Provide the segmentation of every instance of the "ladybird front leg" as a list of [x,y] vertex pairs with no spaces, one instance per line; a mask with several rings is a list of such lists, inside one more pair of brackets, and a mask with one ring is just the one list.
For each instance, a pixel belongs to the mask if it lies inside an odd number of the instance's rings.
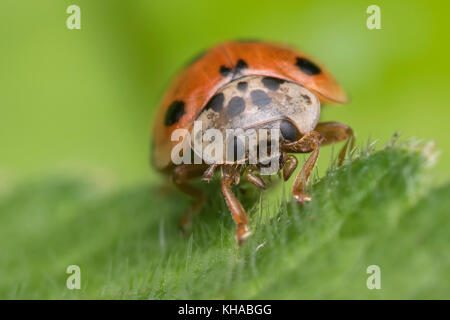
[[286,181],[287,181],[296,169],[298,165],[298,161],[296,157],[292,155],[286,155],[284,156],[283,173],[283,180]]
[[348,139],[344,145],[339,153],[338,158],[338,166],[341,166],[345,158],[346,153],[349,146],[351,151],[354,146],[354,132],[350,127],[345,124],[340,123],[336,122],[324,122],[318,124],[315,129],[322,137],[321,145],[327,145],[339,142]]
[[236,239],[239,245],[250,235],[250,231],[248,229],[246,212],[237,198],[231,190],[231,186],[236,184],[239,180],[240,172],[239,167],[231,165],[225,165],[221,167],[222,178],[221,176],[221,189],[226,202],[232,214],[235,223],[237,228],[236,233]]
[[308,179],[318,157],[319,152],[320,140],[320,136],[317,132],[313,131],[308,133],[299,140],[282,146],[282,150],[285,152],[302,153],[306,153],[311,152],[311,154],[307,160],[303,165],[300,172],[298,174],[295,179],[292,187],[292,191],[293,195],[297,202],[302,203],[311,200],[310,196],[305,192]]
[[199,189],[195,187],[188,183],[188,181],[194,178],[202,175],[206,168],[204,165],[183,164],[178,166],[173,170],[172,179],[175,185],[179,190],[188,195],[194,199],[194,201],[188,211],[181,217],[180,222],[180,227],[184,235],[187,236],[190,232],[192,228],[192,221],[195,215],[197,215],[205,201],[205,196],[203,192]]

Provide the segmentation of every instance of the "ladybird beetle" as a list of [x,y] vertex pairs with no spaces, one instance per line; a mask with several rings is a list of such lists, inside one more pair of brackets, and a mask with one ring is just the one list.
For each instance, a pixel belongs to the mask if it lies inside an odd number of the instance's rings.
[[[284,180],[287,181],[298,165],[298,159],[291,153],[311,153],[293,182],[292,193],[297,202],[302,203],[311,199],[305,191],[307,181],[318,157],[320,146],[347,140],[339,155],[339,165],[341,165],[349,145],[353,145],[354,137],[352,129],[347,125],[335,122],[318,123],[322,103],[339,104],[347,102],[347,96],[336,81],[324,67],[303,53],[286,46],[255,41],[234,41],[218,45],[204,53],[183,70],[170,86],[163,98],[155,119],[152,148],[152,163],[157,170],[171,175],[174,184],[183,192],[191,196],[194,200],[192,206],[181,220],[181,225],[185,231],[191,226],[193,216],[198,212],[205,200],[204,194],[188,182],[203,175],[203,179],[209,181],[218,169],[221,174],[220,183],[224,198],[236,224],[236,238],[239,244],[250,235],[246,213],[238,199],[231,190],[232,186],[238,184],[241,176],[260,189],[266,189],[266,184],[259,173],[264,166],[262,161],[250,164],[246,161],[249,150],[245,149],[243,161],[212,163],[205,160],[195,164],[188,163],[176,164],[171,160],[172,151],[178,142],[171,139],[172,133],[178,129],[193,130],[195,120],[201,122],[203,131],[211,128],[223,131],[227,129],[250,128],[275,128],[279,133],[279,153],[269,155],[278,159]],[[194,136],[193,140],[204,146],[204,141]],[[192,154],[196,153],[195,148],[190,145]]]

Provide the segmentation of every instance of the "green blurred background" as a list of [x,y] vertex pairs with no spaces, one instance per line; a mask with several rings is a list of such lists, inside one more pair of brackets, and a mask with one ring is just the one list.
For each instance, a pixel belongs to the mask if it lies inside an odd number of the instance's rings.
[[[359,142],[365,142],[369,136],[384,142],[397,130],[405,137],[415,136],[435,140],[437,149],[444,151],[434,171],[438,179],[448,179],[450,166],[450,141],[446,121],[450,120],[449,98],[450,94],[448,23],[449,4],[441,1],[241,1],[116,1],[50,0],[30,1],[2,0],[0,6],[0,33],[2,48],[0,55],[0,175],[3,187],[14,182],[58,172],[94,177],[100,176],[112,186],[125,186],[158,178],[148,165],[150,130],[157,105],[171,78],[197,53],[221,41],[238,38],[254,38],[291,44],[316,58],[327,66],[350,95],[351,103],[345,106],[328,108],[323,111],[323,118],[347,123],[355,129]],[[82,30],[66,29],[66,7],[74,3],[81,7]],[[377,3],[381,9],[381,30],[368,30],[366,7]],[[328,166],[330,147],[323,151],[319,165],[321,172]]]
[[[149,167],[149,146],[152,122],[161,96],[172,78],[194,55],[219,42],[239,38],[252,38],[290,44],[309,54],[326,65],[350,95],[351,103],[345,106],[324,108],[322,118],[347,123],[355,129],[358,143],[365,143],[370,138],[384,143],[397,131],[404,136],[434,140],[442,155],[433,170],[434,182],[448,181],[450,169],[450,141],[448,134],[450,83],[448,2],[414,0],[294,1],[193,1],[43,0],[37,1],[1,0],[0,5],[0,89],[0,197],[0,201],[0,291],[1,297],[72,297],[64,287],[66,275],[63,271],[71,263],[80,264],[89,276],[89,285],[78,297],[136,297],[133,288],[141,282],[145,297],[159,297],[159,292],[149,294],[146,288],[160,268],[174,261],[184,267],[184,251],[190,256],[193,242],[181,238],[174,227],[179,216],[187,207],[187,199],[176,201],[158,194],[160,176]],[[208,226],[215,226],[234,244],[232,223],[225,205],[212,198],[217,209],[212,210]],[[92,181],[109,190],[119,190],[100,197],[82,184],[52,182],[52,176],[75,176],[76,181]],[[81,6],[81,30],[68,30],[66,9],[71,3]],[[377,4],[381,9],[381,30],[367,30],[367,6]],[[208,237],[192,255],[202,261],[202,254],[223,257],[225,248],[218,246],[205,250]],[[318,166],[322,175],[328,167],[331,150],[322,148]],[[174,278],[169,269],[166,282],[197,279],[189,273]],[[419,264],[417,273],[426,279],[425,268],[434,276],[434,269]],[[434,227],[434,219],[431,208],[426,221]],[[214,270],[221,273],[224,263],[219,259]],[[311,270],[324,266],[320,256]],[[445,266],[444,262],[435,264],[433,255],[428,266]],[[429,233],[444,238],[448,231]],[[395,258],[399,247],[393,246],[390,251]],[[353,260],[343,253],[342,258],[351,264]],[[213,271],[204,281],[217,278]],[[166,249],[164,232],[166,232],[170,250]],[[400,233],[396,239],[411,240]],[[391,214],[388,206],[379,213]],[[445,239],[438,244],[447,250]],[[255,232],[255,239],[265,236]],[[410,269],[401,273],[409,277]],[[201,239],[206,232],[196,234]],[[292,279],[302,279],[297,273]],[[211,261],[204,258],[207,267]]]

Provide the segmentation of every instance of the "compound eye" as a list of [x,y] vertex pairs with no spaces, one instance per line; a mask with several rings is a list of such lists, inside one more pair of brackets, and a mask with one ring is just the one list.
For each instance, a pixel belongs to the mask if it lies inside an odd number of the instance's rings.
[[284,139],[290,142],[296,141],[301,138],[301,135],[297,129],[290,121],[286,120],[282,120],[280,124],[280,130],[282,135]]

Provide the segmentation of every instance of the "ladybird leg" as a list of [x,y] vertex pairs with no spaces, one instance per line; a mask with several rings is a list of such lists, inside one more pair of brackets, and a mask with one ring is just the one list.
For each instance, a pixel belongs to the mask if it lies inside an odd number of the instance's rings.
[[303,165],[300,172],[299,172],[294,181],[292,188],[292,192],[297,202],[302,203],[306,201],[310,201],[310,196],[305,192],[306,184],[314,166],[319,154],[320,136],[317,132],[313,131],[308,133],[299,140],[288,144],[283,145],[283,151],[289,152],[302,153],[306,153],[311,152],[311,154],[307,160]]
[[348,126],[344,124],[336,122],[324,122],[318,124],[315,129],[322,137],[321,145],[326,145],[336,143],[348,139],[344,145],[339,153],[338,160],[338,166],[341,166],[345,158],[346,153],[349,146],[351,151],[354,146],[354,133],[352,129]]
[[214,164],[210,165],[204,172],[202,178],[202,180],[209,182],[211,182],[210,181],[214,175],[216,170],[219,165],[217,164]]
[[194,201],[191,206],[184,215],[180,218],[180,225],[181,229],[185,235],[188,235],[192,227],[192,220],[194,216],[198,213],[205,200],[205,196],[203,192],[199,189],[195,187],[188,183],[190,179],[201,176],[204,171],[206,167],[203,165],[195,165],[183,164],[176,167],[173,171],[172,179],[175,185],[179,190],[188,195],[194,199]]
[[251,183],[257,187],[264,190],[267,188],[265,183],[263,179],[257,174],[254,172],[258,169],[253,165],[251,165],[245,170],[245,174],[244,175],[247,181]]
[[246,212],[237,198],[231,190],[231,186],[238,183],[239,178],[240,174],[239,169],[234,166],[226,165],[221,167],[222,176],[221,181],[221,187],[223,195],[228,206],[232,214],[235,223],[237,228],[236,233],[236,238],[239,245],[250,235],[247,224],[247,219]]
[[298,166],[298,161],[296,157],[292,155],[287,155],[283,166],[283,177],[284,181],[287,181]]

